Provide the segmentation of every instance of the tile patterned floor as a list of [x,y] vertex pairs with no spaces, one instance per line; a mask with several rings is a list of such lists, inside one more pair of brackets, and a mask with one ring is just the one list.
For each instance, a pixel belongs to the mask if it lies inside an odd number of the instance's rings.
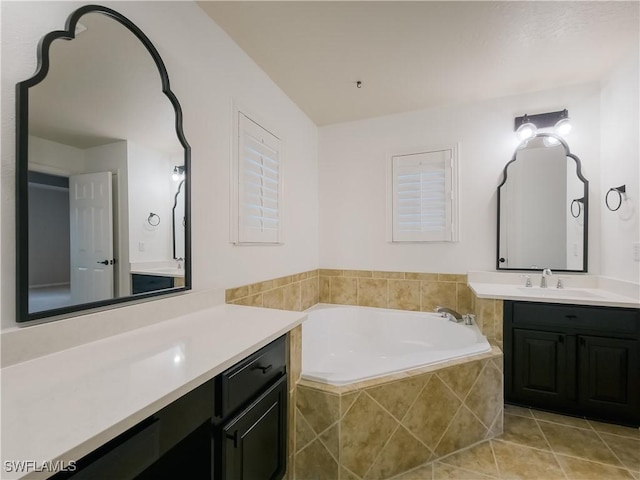
[[494,439],[477,445],[396,477],[393,480],[469,480],[500,479],[561,480],[615,480],[619,479],[640,480],[640,430],[524,408],[506,405],[504,419],[504,434]]

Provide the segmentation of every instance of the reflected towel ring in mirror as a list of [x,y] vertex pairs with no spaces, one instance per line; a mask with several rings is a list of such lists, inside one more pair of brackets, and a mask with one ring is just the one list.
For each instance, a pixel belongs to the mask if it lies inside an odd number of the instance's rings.
[[161,220],[159,215],[155,213],[151,212],[150,211],[149,217],[148,215],[147,221],[151,226],[155,227],[159,225]]
[[[574,199],[571,203],[570,209],[572,217],[577,219],[580,215],[582,211],[584,202],[584,197],[578,199]],[[576,211],[576,207],[577,209],[577,214]]]
[[[623,200],[627,200],[626,191],[626,185],[622,185],[618,187],[614,187],[610,188],[605,196],[605,203],[607,207],[610,211],[615,211],[619,210],[623,202]],[[617,192],[618,196],[618,203],[614,209],[609,202],[609,194],[613,192]]]

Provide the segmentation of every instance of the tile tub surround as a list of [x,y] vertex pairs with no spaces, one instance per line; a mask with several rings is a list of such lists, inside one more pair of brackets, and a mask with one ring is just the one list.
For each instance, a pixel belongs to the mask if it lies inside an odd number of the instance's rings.
[[502,433],[503,403],[502,354],[495,346],[492,352],[345,386],[333,386],[302,380],[297,384],[296,397],[295,479],[345,479],[380,480],[390,478]]
[[225,290],[225,297],[226,303],[294,311],[304,311],[319,302],[318,283],[318,269],[300,273]]
[[474,308],[472,291],[467,286],[467,276],[462,274],[375,271],[363,270],[351,270],[319,269],[319,302],[324,303],[365,306],[417,311],[433,311],[436,306],[445,306],[463,313],[472,313]]

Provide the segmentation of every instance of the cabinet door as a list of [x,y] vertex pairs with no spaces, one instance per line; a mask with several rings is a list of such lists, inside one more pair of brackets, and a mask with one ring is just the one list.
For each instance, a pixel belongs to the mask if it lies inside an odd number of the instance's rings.
[[575,395],[575,387],[574,362],[568,352],[573,349],[573,343],[575,339],[562,333],[558,333],[518,329],[513,329],[514,346],[513,351],[513,400],[550,408],[566,405]]
[[579,398],[580,406],[589,411],[611,418],[638,417],[638,408],[640,400],[640,368],[638,360],[638,342],[634,340],[589,336],[579,336],[579,369],[580,381]]
[[277,480],[283,477],[286,468],[287,394],[287,385],[285,375],[253,403],[222,427],[222,467],[223,478],[227,480]]

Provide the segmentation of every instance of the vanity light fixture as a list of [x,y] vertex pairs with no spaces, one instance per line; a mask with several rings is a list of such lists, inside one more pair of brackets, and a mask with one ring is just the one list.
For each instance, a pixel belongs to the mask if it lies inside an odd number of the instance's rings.
[[525,114],[522,118],[522,122],[516,129],[516,134],[520,141],[525,141],[532,138],[536,135],[537,131],[536,125],[530,121],[529,117]]
[[[515,118],[514,129],[520,141],[524,141],[536,135],[538,129],[548,128],[553,127],[555,135],[564,136],[568,135],[572,128],[567,108],[563,110],[539,114],[531,115],[526,114],[523,116]],[[558,145],[559,141],[551,136],[545,139],[545,144],[548,146]]]
[[563,110],[563,118],[557,121],[554,127],[555,132],[559,135],[564,137],[570,133],[572,129],[572,125],[569,118],[568,119],[568,114],[567,110]]
[[174,168],[172,174],[172,180],[177,182],[178,181],[183,180],[185,176],[185,167],[183,166],[174,166]]

